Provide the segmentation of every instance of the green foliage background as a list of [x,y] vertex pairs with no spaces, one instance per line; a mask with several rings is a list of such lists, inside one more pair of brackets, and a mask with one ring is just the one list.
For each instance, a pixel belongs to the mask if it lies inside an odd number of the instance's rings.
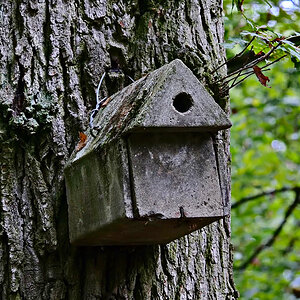
[[[300,186],[300,70],[295,68],[290,59],[287,58],[271,66],[271,70],[263,73],[270,78],[269,88],[262,86],[254,75],[247,79],[240,85],[230,90],[233,126],[231,132],[232,174],[232,199],[233,203],[241,199],[267,191],[284,187]],[[250,257],[255,249],[262,244],[267,242],[281,222],[289,205],[294,201],[296,194],[292,191],[258,198],[248,202],[232,210],[232,240],[235,250],[235,280],[242,299],[296,299],[292,294],[290,285],[293,280],[300,275],[300,205],[294,210],[274,244],[260,253],[245,269],[239,270],[240,266]],[[272,30],[287,37],[300,32],[300,8],[288,11],[281,8],[282,2],[271,3],[272,8],[265,2],[244,2],[244,14],[259,26],[267,26]],[[226,43],[229,58],[243,49],[239,44],[241,39],[247,39],[240,34],[244,30],[254,31],[252,27],[237,9],[232,7],[231,1],[225,1],[224,6],[225,11]]]

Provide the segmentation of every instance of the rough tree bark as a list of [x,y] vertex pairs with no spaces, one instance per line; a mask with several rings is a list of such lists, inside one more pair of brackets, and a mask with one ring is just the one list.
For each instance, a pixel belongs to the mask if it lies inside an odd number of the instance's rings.
[[[180,58],[206,86],[224,110],[228,111],[228,98],[218,94],[218,87],[213,85],[213,76],[221,76],[227,71],[223,68],[213,75],[211,71],[223,62],[225,54],[220,44],[223,40],[222,5],[221,0],[174,0],[170,1],[134,0],[78,0],[74,1],[54,0],[20,0],[8,1],[0,0],[0,9],[0,171],[1,221],[0,234],[0,299],[194,299],[234,299],[238,296],[233,283],[229,218],[215,223],[199,231],[164,246],[126,247],[72,247],[68,240],[68,220],[63,171],[66,162],[77,142],[78,132],[87,130],[89,114],[95,105],[95,91],[100,78],[104,71],[118,66],[127,74],[136,79],[148,72],[176,58]],[[221,132],[217,146],[222,148],[229,162],[229,132]],[[115,91],[116,84],[108,78],[102,88],[103,95],[108,95]],[[228,180],[230,170],[224,170]]]

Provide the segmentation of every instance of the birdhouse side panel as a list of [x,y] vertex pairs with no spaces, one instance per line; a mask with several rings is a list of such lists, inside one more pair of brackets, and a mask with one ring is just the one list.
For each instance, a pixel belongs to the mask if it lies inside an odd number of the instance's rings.
[[112,223],[117,220],[132,216],[132,210],[130,192],[129,178],[126,172],[128,168],[127,160],[126,147],[123,147],[122,141],[109,146],[107,150],[95,151],[83,157],[65,171],[69,214],[69,224],[70,238],[71,242],[76,242],[76,240],[81,239],[85,236],[98,231],[104,226]]

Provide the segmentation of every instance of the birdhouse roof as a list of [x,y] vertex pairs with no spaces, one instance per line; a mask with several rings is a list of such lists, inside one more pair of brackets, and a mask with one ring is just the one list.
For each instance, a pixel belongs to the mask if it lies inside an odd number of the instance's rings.
[[85,147],[75,155],[77,159],[91,150],[108,143],[121,136],[132,131],[156,130],[213,132],[231,127],[231,123],[225,113],[192,72],[181,60],[177,59],[170,63],[146,75],[110,97],[109,103],[103,108],[101,108],[94,120],[94,126],[99,129],[97,135],[94,139],[89,133],[86,147]]

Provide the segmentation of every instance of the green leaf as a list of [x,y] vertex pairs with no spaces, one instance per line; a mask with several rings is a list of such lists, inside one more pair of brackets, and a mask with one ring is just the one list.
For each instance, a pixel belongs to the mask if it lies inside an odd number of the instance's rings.
[[294,67],[299,70],[300,70],[300,62],[294,57],[291,58],[291,59],[294,64]]
[[283,40],[282,43],[283,41],[283,46],[278,48],[283,50],[287,53],[294,57],[298,60],[300,60],[300,50],[296,47],[291,42]]

